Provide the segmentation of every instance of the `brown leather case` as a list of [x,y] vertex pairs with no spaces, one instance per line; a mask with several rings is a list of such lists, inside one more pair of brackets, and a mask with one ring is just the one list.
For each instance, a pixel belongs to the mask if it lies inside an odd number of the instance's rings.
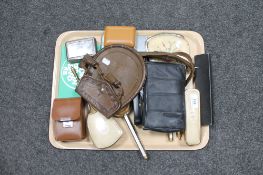
[[83,102],[81,98],[68,98],[66,99],[54,99],[52,111],[52,118],[54,122],[53,127],[54,132],[54,136],[57,141],[69,141],[80,140],[84,138],[86,134],[85,129],[84,115]]
[[119,109],[121,105],[120,100],[121,96],[117,96],[112,86],[106,81],[100,78],[94,78],[88,75],[84,76],[83,76],[81,80],[76,89],[76,93],[77,92],[93,106],[103,114],[104,116],[108,117],[112,115],[113,113]]
[[[121,108],[127,105],[136,95],[142,87],[145,79],[146,73],[144,61],[141,55],[138,54],[135,49],[122,45],[113,45],[106,47],[94,56],[85,55],[79,66],[85,69],[85,74],[81,79],[76,89],[79,94],[106,117],[110,117],[117,111]],[[109,100],[105,103],[105,98]]]
[[104,46],[107,46],[115,44],[121,44],[126,45],[132,47],[136,46],[135,45],[135,42],[136,28],[132,26],[106,26],[104,30]]

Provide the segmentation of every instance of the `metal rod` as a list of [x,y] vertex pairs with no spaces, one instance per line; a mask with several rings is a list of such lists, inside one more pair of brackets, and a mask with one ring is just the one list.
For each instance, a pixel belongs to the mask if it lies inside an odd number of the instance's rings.
[[171,133],[168,133],[168,138],[171,143],[174,139],[174,137],[172,131]]
[[179,131],[175,133],[177,134],[176,135],[179,140],[181,140],[183,133],[184,132]]
[[80,80],[78,75],[74,67],[71,66],[71,71],[76,79],[79,84],[79,82]]
[[145,159],[147,160],[148,158],[146,152],[141,143],[141,142],[138,137],[136,133],[134,128],[133,127],[127,114],[126,115],[125,113],[124,118],[129,128],[136,143],[141,153],[144,158]]

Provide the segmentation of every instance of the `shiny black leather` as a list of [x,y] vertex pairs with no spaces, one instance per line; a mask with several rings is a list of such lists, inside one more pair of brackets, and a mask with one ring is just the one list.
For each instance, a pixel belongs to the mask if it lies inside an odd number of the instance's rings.
[[181,131],[185,129],[185,106],[184,97],[185,87],[186,71],[186,67],[182,64],[176,64],[156,62],[146,62],[147,78],[146,83],[144,89],[144,120],[143,118],[144,129],[165,132],[170,132]]

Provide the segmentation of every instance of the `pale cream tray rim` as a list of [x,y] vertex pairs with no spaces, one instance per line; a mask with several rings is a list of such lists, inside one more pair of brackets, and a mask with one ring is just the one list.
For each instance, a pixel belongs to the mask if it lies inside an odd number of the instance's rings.
[[[100,44],[100,38],[104,32],[101,30],[92,30],[86,31],[82,30],[80,31],[68,31],[63,33],[58,37],[56,42],[54,64],[53,72],[52,89],[51,106],[50,111],[49,134],[49,140],[52,145],[56,148],[61,149],[76,149],[99,150],[138,150],[138,149],[130,133],[129,132],[125,123],[122,119],[116,119],[121,126],[124,131],[125,135],[111,147],[104,149],[99,149],[94,146],[89,138],[85,138],[84,140],[77,142],[60,142],[55,140],[53,134],[52,122],[51,115],[51,111],[53,103],[53,100],[57,94],[58,84],[57,78],[59,73],[58,71],[60,59],[61,45],[66,37],[70,36],[70,40],[78,39],[85,37],[95,37]],[[204,148],[207,144],[209,140],[209,126],[202,126],[202,132],[201,143],[197,145],[191,146],[186,145],[183,137],[181,141],[178,139],[170,143],[168,140],[167,134],[161,133],[160,134],[152,131],[145,131],[136,127],[137,132],[146,150],[198,150]],[[192,42],[188,40],[194,40],[198,42],[196,45],[195,51],[191,51],[190,55],[192,56],[205,53],[204,46],[204,42],[202,36],[198,33],[193,31],[175,30],[137,30],[137,35],[144,35],[151,36],[155,34],[163,32],[168,33],[174,33],[183,34],[189,42],[191,50],[191,46]],[[154,140],[153,137],[158,137],[156,141],[162,143],[159,145],[153,145],[151,141]],[[154,133],[154,136],[150,135]],[[148,143],[150,139],[150,143]]]

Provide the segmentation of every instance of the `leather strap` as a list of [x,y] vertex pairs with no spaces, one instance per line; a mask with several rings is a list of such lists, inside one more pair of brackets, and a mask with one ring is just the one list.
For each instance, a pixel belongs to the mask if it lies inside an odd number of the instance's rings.
[[114,77],[115,76],[110,73],[106,74],[104,74],[99,66],[98,62],[96,62],[96,60],[91,56],[87,54],[88,55],[85,55],[83,59],[81,61],[79,67],[83,68],[85,71],[85,73],[89,73],[89,67],[91,67],[95,68],[101,77],[106,81],[112,85],[117,88],[121,87],[121,82]]
[[123,90],[121,86],[121,82],[112,74],[110,73],[104,74],[101,69],[98,62],[91,56],[88,54],[87,53],[81,61],[79,65],[79,67],[84,69],[85,70],[85,74],[87,74],[91,76],[91,74],[89,70],[91,66],[92,67],[95,68],[98,73],[102,79],[109,83],[112,87],[113,86],[119,90],[121,91],[118,93],[117,94],[120,99],[123,94]]
[[194,65],[191,58],[189,54],[182,52],[169,53],[165,52],[140,52],[140,53],[144,58],[148,58],[160,60],[173,63],[180,63],[185,65],[186,67],[187,72],[189,72],[189,75],[186,80],[186,85],[188,84],[190,80],[194,77],[194,73],[195,69],[194,70]]

